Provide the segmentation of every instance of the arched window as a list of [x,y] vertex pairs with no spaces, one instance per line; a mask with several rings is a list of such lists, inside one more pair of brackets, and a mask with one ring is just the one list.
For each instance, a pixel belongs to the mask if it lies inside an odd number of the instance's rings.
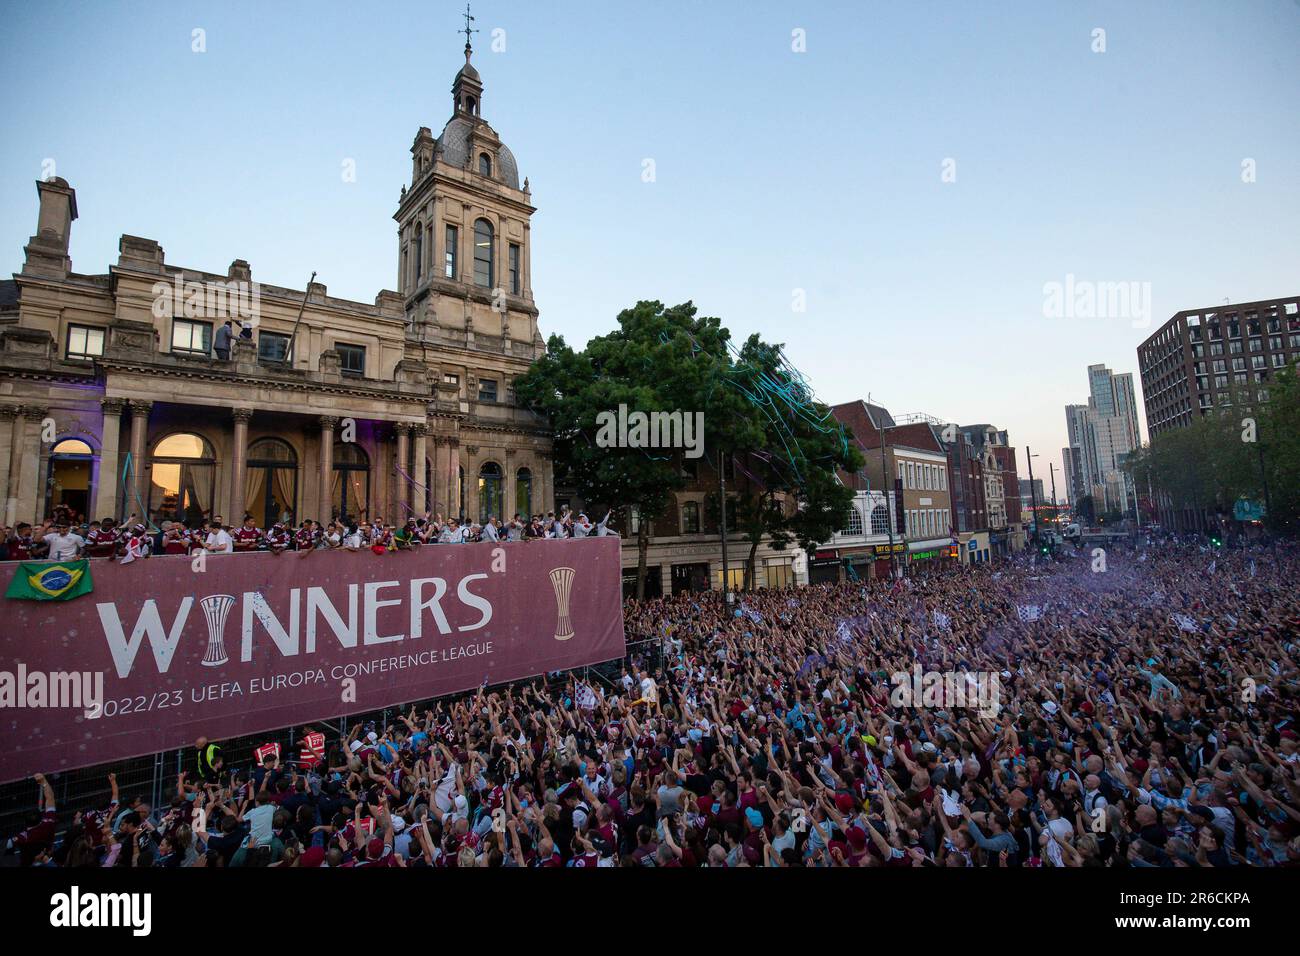
[[532,516],[531,501],[531,490],[532,480],[530,468],[519,468],[516,475],[516,502],[515,511],[526,519]]
[[492,288],[494,283],[494,258],[493,254],[494,240],[494,231],[490,222],[485,219],[477,219],[474,225],[474,277],[476,285],[487,288]]
[[336,441],[333,450],[333,471],[331,482],[329,513],[321,516],[320,521],[335,518],[350,520],[369,517],[368,504],[370,485],[370,467],[368,455],[357,443]]
[[[246,470],[245,511],[253,516],[259,527],[268,528],[277,522],[296,523],[297,513],[297,455],[289,444],[277,438],[261,438],[249,446]],[[236,520],[243,516],[231,516]]]
[[501,517],[502,509],[502,468],[494,462],[484,462],[479,472],[478,485],[479,524],[485,524],[489,517]]
[[878,534],[889,534],[889,522],[888,509],[883,505],[877,505],[872,509],[871,516],[871,531],[873,535]]
[[[168,436],[157,444],[150,461],[147,511],[150,520],[155,524],[163,520],[181,521],[191,527],[196,527],[206,518],[213,517],[213,496],[215,472],[215,456],[206,439],[194,433],[179,433]],[[137,510],[139,503],[127,500],[125,512]],[[229,522],[237,521],[239,516],[230,516]]]
[[55,509],[63,506],[75,515],[83,515],[90,520],[100,517],[89,513],[92,501],[91,496],[94,451],[88,443],[79,439],[65,439],[55,444],[50,453],[46,484],[45,513],[51,516]]
[[846,535],[861,535],[863,531],[862,513],[855,507],[851,507],[850,514],[847,527],[842,533]]
[[414,228],[414,247],[415,269],[415,278],[417,282],[421,279],[423,271],[424,256],[423,252],[424,246],[424,229],[422,224],[417,221]]
[[491,177],[492,173],[492,161],[490,156],[485,152],[480,154],[479,159],[479,172],[481,176],[487,177]]

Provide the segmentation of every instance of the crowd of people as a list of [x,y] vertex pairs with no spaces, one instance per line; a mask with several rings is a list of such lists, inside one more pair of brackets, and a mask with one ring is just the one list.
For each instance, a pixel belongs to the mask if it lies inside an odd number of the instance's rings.
[[[1295,551],[1290,543],[1215,549],[1206,543],[1147,542],[1050,560],[1025,552],[993,565],[956,565],[903,578],[742,592],[728,605],[717,592],[686,593],[624,605],[629,656],[608,679],[567,672],[409,707],[389,722],[304,730],[289,746],[242,753],[203,739],[159,808],[117,790],[101,805],[63,808],[43,777],[36,815],[11,842],[22,863],[41,866],[503,867],[1294,867],[1300,864],[1300,762],[1296,725],[1300,608]],[[945,676],[934,693],[912,693],[921,674]],[[976,683],[994,692],[976,705],[963,691]]]
[[420,517],[412,516],[400,525],[385,522],[383,518],[318,522],[308,518],[297,524],[285,520],[262,529],[251,514],[245,514],[240,525],[227,525],[221,515],[191,523],[161,519],[157,524],[141,522],[135,514],[120,522],[110,518],[90,521],[61,509],[36,527],[23,521],[10,528],[0,524],[0,560],[69,560],[81,558],[110,558],[126,563],[155,554],[186,555],[201,551],[217,554],[262,551],[276,553],[324,550],[370,551],[377,554],[435,544],[618,536],[609,525],[610,513],[595,523],[584,513],[565,508],[558,514],[516,515],[508,521],[492,516],[480,522],[428,513]]

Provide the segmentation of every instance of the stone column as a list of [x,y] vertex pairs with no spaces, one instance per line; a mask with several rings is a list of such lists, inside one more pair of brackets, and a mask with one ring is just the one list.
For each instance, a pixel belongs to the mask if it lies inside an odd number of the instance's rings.
[[553,511],[555,506],[554,501],[553,467],[552,458],[549,454],[543,454],[538,457],[537,477],[540,497],[535,507],[544,517],[547,512]]
[[517,491],[515,455],[515,450],[507,446],[504,450],[503,476],[502,521],[511,521],[517,509]]
[[[448,515],[459,517],[461,492],[459,472],[460,462],[459,440],[455,438],[447,438],[448,454],[448,481],[447,485],[448,505]],[[466,500],[466,511],[470,503]]]
[[145,477],[147,450],[148,417],[154,402],[133,400],[128,403],[131,413],[130,442],[130,451],[131,459],[128,477],[128,496],[123,508],[125,514],[119,517],[126,517],[133,513],[138,514],[140,521],[148,521]]
[[416,480],[411,470],[409,450],[411,425],[399,422],[394,425],[396,436],[393,478],[395,485],[395,493],[392,497],[396,513],[392,519],[393,523],[404,523],[411,513],[411,499],[415,491],[412,487],[412,481]]
[[365,503],[365,515],[371,519],[382,518],[386,524],[393,521],[392,508],[395,506],[388,493],[388,479],[392,477],[388,439],[377,427],[373,434],[373,451],[370,456],[369,485],[369,497]]
[[[495,247],[493,251],[494,257],[492,298],[496,301],[496,290],[499,289],[509,294],[508,257],[509,242],[506,235],[507,223],[505,219],[499,219],[495,232]],[[506,312],[500,312],[500,319],[504,322],[506,318]]]
[[470,215],[469,206],[465,205],[458,239],[461,248],[459,258],[460,280],[471,285],[475,285],[474,270],[474,223],[477,217]]
[[487,453],[481,453],[480,446],[466,445],[465,450],[466,454],[460,463],[466,473],[463,479],[466,515],[471,522],[479,519],[482,505],[479,492],[479,474],[483,460]]
[[121,518],[118,512],[119,476],[120,470],[119,447],[122,413],[126,405],[125,400],[114,398],[101,399],[102,417],[99,472],[96,480],[92,519]]
[[254,411],[249,408],[235,408],[231,410],[233,421],[233,434],[231,456],[231,484],[229,513],[231,525],[241,524],[248,505],[245,499],[246,495],[246,473],[248,424]]
[[434,436],[433,488],[434,496],[434,510],[436,514],[442,514],[444,519],[452,515],[449,506],[449,473],[450,449],[447,438],[443,436]]
[[20,405],[2,405],[0,409],[0,515],[6,525],[12,525],[14,520],[13,511],[16,506],[17,488],[16,468],[19,459],[18,452],[20,445],[19,432],[22,422]]
[[334,439],[334,431],[339,421],[338,417],[320,416],[318,420],[320,426],[318,459],[319,465],[319,504],[317,520],[327,522],[333,517],[330,491],[333,468],[332,455]]
[[40,517],[43,500],[40,486],[41,430],[43,421],[48,415],[49,409],[41,406],[24,406],[22,410],[23,431],[20,443],[15,443],[10,455],[19,460],[17,495],[17,518],[34,522]]
[[413,450],[410,474],[416,485],[411,492],[414,497],[411,508],[421,517],[430,506],[431,500],[426,480],[426,469],[427,453],[426,446],[428,426],[422,423],[411,425],[411,433],[413,437]]
[[521,280],[521,295],[525,298],[532,300],[531,277],[531,247],[530,224],[526,221],[523,227],[524,233],[521,252],[521,269],[522,273]]

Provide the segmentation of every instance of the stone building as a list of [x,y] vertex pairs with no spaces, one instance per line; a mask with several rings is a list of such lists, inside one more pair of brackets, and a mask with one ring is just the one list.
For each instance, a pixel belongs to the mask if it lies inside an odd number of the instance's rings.
[[[74,272],[69,255],[70,230],[77,217],[76,191],[62,178],[38,182],[39,214],[21,272],[0,285],[0,476],[5,522],[35,521],[62,503],[92,519],[145,513],[153,522],[218,516],[237,524],[247,510],[262,525],[286,518],[382,517],[392,523],[425,511],[473,517],[545,511],[553,507],[551,443],[544,423],[514,402],[513,382],[544,349],[531,288],[531,196],[526,179],[521,187],[515,157],[481,116],[483,85],[466,45],[464,65],[453,80],[453,114],[438,137],[422,127],[414,138],[412,180],[398,202],[398,290],[381,290],[370,303],[332,297],[322,282],[300,289],[256,282],[250,264],[238,259],[220,274],[169,263],[157,240],[122,235],[117,262],[101,273]],[[226,350],[223,329],[228,320],[236,336]]]

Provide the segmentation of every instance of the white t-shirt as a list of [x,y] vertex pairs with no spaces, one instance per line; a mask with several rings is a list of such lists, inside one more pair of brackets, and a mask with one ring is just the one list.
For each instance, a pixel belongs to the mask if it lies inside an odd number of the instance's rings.
[[644,700],[653,702],[657,702],[657,687],[655,682],[652,677],[647,676],[641,680],[640,684],[641,688],[641,695]]
[[223,529],[213,532],[209,532],[205,544],[206,550],[216,553],[233,553],[233,542],[231,536]]
[[85,540],[80,536],[72,533],[61,535],[54,533],[45,535],[44,540],[49,546],[49,559],[58,561],[72,559],[76,557],[80,549],[85,546]]

